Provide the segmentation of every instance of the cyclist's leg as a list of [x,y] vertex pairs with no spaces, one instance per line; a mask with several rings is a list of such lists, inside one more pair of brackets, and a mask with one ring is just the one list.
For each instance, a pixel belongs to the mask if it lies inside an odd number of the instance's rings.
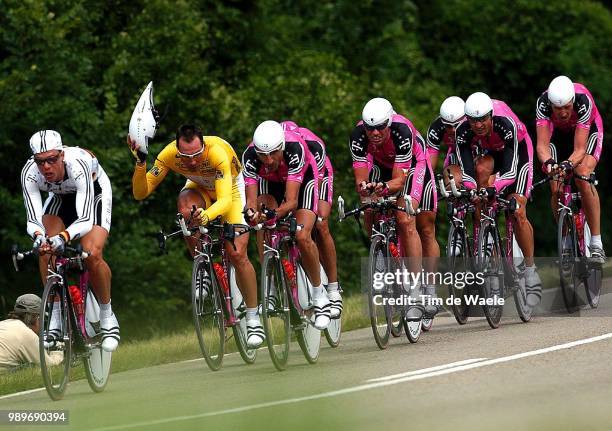
[[[65,230],[65,225],[62,219],[58,215],[45,214],[43,217],[43,224],[45,228],[46,236],[49,237],[53,236]],[[52,254],[40,254],[39,257],[39,267],[41,278],[43,285],[46,283],[48,264]]]
[[435,264],[440,255],[440,250],[439,245],[436,239],[435,228],[435,224],[437,209],[437,196],[436,189],[432,172],[428,169],[425,176],[422,197],[419,207],[422,212],[416,216],[416,225],[422,245],[422,253],[425,258],[424,263],[424,267],[427,272],[435,272]]
[[[186,183],[177,198],[177,209],[187,221],[191,216],[193,206],[206,209],[211,205],[211,200],[204,189],[203,189],[196,183],[188,179]],[[193,256],[195,255],[195,249],[197,245],[197,237],[192,236],[190,237],[185,237],[185,241],[189,253]]]
[[106,229],[98,225],[94,225],[91,231],[84,236],[81,240],[81,244],[84,250],[88,252],[89,256],[86,261],[88,270],[90,275],[91,284],[101,305],[109,303],[111,298],[111,280],[112,276],[110,268],[103,258],[103,252],[106,240],[109,234]]
[[523,253],[527,267],[533,266],[534,246],[533,228],[527,218],[526,211],[527,200],[531,191],[531,186],[533,178],[533,162],[532,144],[528,134],[525,139],[518,143],[518,158],[516,170],[517,174],[515,183],[508,188],[509,196],[515,198],[520,207],[513,214],[512,221],[515,234],[518,244]]
[[[575,183],[581,195],[582,205],[591,233],[591,248],[604,256],[601,238],[600,215],[600,202],[597,190],[588,183],[584,181],[577,180]],[[603,136],[603,127],[600,120],[593,123],[587,141],[587,152],[581,164],[575,168],[575,172],[580,175],[589,176],[595,169],[600,158]]]
[[[255,309],[257,306],[257,281],[254,268],[247,255],[247,250],[249,238],[249,233],[237,237],[234,241],[235,249],[228,240],[225,245],[226,253],[236,272],[236,276],[239,288],[245,300],[247,308]],[[232,205],[224,220],[232,224],[246,224],[242,212],[245,204],[244,193],[244,188],[238,183],[234,185],[232,193]]]
[[320,252],[320,257],[321,263],[326,273],[329,282],[333,283],[338,281],[336,261],[337,258],[335,244],[330,232],[328,220],[331,212],[331,206],[328,201],[319,200],[319,217],[323,220],[317,220],[315,226],[318,234],[316,244]]

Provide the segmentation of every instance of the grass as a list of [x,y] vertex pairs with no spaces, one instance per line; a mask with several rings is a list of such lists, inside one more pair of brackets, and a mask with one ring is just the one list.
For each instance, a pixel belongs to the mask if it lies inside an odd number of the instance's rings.
[[[193,359],[202,357],[193,325],[180,331],[146,340],[124,341],[113,355],[112,374],[119,372]],[[39,367],[30,367],[6,374],[0,374],[0,396],[30,389],[39,388],[43,386],[42,376]],[[361,295],[353,295],[345,298],[343,316],[343,332],[368,326],[369,320]],[[79,366],[71,369],[71,381],[79,380],[85,378],[83,366]],[[235,345],[232,338],[226,347],[226,353],[236,351]],[[266,354],[262,354],[258,360],[269,360]]]

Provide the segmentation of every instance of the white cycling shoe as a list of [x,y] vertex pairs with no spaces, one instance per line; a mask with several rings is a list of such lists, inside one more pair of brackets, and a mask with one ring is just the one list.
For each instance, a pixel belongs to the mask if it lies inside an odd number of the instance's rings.
[[324,291],[323,294],[317,297],[313,298],[315,320],[314,323],[314,327],[319,330],[323,330],[327,328],[331,321],[331,306],[330,301]]
[[101,316],[100,325],[100,331],[102,335],[102,349],[107,352],[112,352],[116,350],[118,346],[120,340],[120,336],[119,325],[116,317],[114,313],[109,316],[102,318]]
[[525,278],[526,300],[527,304],[531,307],[535,307],[540,303],[542,294],[542,286],[540,277],[536,270],[535,266],[531,267],[525,267]]
[[339,290],[334,290],[336,291],[331,291],[327,293],[328,298],[330,302],[330,315],[331,319],[339,319],[342,313],[343,307],[342,297]]
[[261,346],[265,339],[265,334],[264,329],[259,318],[247,320],[247,340],[246,340],[248,348],[253,349],[257,348]]

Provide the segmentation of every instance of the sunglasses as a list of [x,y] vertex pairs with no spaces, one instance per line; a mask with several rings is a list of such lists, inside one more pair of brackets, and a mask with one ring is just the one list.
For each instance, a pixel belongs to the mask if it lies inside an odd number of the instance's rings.
[[487,120],[491,117],[491,114],[486,114],[486,115],[479,117],[467,117],[469,122],[472,123],[483,122]]
[[460,119],[454,122],[448,122],[444,120],[441,120],[442,124],[446,127],[450,127],[455,128],[463,121],[463,118]]
[[364,126],[367,131],[375,131],[373,130],[381,131],[387,128],[388,127],[388,123],[386,120],[385,122],[377,125],[370,125],[364,122]]
[[48,157],[43,159],[34,158],[35,163],[39,166],[43,166],[46,163],[50,164],[48,165],[53,165],[58,161],[61,154],[61,152],[57,154],[58,155]]
[[258,156],[269,156],[279,151],[281,151],[280,149],[276,149],[268,152],[255,151]]
[[177,155],[182,158],[193,159],[199,156],[203,153],[204,149],[204,146],[202,145],[201,149],[196,152],[191,154],[186,154],[179,151],[181,150],[177,150]]

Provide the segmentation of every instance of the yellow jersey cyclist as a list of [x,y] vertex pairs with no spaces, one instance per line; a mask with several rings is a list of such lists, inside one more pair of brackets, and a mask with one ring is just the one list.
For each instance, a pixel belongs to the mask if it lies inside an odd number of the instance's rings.
[[[187,124],[180,126],[176,133],[176,139],[167,145],[158,155],[152,168],[147,173],[146,162],[146,154],[140,151],[137,143],[128,137],[128,144],[136,156],[136,162],[132,182],[133,194],[136,200],[143,200],[153,192],[171,170],[182,175],[188,179],[177,197],[177,207],[186,219],[190,217],[193,206],[197,207],[194,217],[203,225],[220,216],[224,222],[235,224],[246,224],[242,212],[245,205],[244,186],[241,164],[232,146],[220,137],[214,136],[203,136],[201,129],[194,125]],[[256,348],[264,342],[264,333],[257,311],[257,288],[255,271],[247,255],[247,249],[249,234],[244,234],[235,239],[235,249],[226,243],[226,251],[230,261],[235,268],[238,283],[246,304],[247,332],[247,345],[251,348]],[[196,239],[186,238],[189,251],[193,256],[196,243]]]

